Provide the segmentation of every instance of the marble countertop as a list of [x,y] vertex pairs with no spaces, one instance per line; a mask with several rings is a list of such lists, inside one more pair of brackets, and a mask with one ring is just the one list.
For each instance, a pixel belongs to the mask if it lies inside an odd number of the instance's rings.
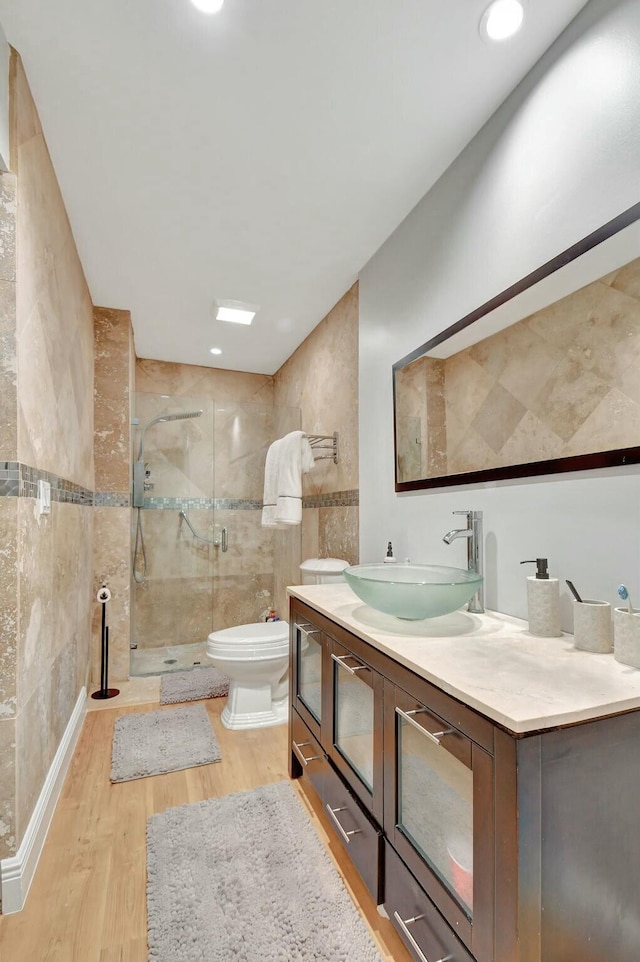
[[527,623],[519,619],[493,612],[477,615],[461,610],[440,618],[409,622],[378,612],[360,601],[347,584],[289,587],[287,593],[297,598],[446,692],[514,733],[519,734],[561,726],[640,708],[640,671],[616,662],[612,654],[596,654],[574,649],[572,634],[550,639],[534,637],[527,631]]

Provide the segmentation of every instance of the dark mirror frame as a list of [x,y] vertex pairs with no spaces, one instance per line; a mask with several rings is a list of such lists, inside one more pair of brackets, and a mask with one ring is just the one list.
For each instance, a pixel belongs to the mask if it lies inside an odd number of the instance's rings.
[[630,447],[562,458],[509,465],[456,474],[402,481],[398,480],[398,438],[396,393],[398,372],[445,341],[612,236],[640,219],[640,206],[639,202],[518,281],[398,361],[393,366],[393,409],[394,431],[395,486],[397,492],[567,472],[589,469],[640,463],[640,447]]

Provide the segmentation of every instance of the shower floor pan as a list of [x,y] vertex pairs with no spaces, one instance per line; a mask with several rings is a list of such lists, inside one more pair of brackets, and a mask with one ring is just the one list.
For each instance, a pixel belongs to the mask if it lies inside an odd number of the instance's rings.
[[167,646],[142,649],[135,649],[131,651],[130,674],[138,677],[159,675],[175,671],[181,671],[202,666],[208,666],[210,662],[206,654],[206,641],[196,643],[173,646]]

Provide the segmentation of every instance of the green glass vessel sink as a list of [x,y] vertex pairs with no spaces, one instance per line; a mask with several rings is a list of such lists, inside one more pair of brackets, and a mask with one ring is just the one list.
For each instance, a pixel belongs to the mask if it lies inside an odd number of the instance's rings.
[[455,611],[472,598],[482,584],[482,576],[468,570],[445,566],[422,564],[392,564],[376,563],[348,567],[344,569],[345,579],[357,596],[363,601],[375,609],[402,619],[413,620],[438,617]]

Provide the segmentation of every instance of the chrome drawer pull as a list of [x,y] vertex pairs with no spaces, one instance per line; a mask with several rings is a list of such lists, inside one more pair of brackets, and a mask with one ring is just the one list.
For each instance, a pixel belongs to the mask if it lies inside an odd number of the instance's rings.
[[304,624],[294,623],[294,628],[300,631],[304,634],[308,636],[321,633],[320,629],[314,628],[313,625],[306,623]]
[[[423,915],[412,917],[404,921],[396,910],[394,912],[394,917],[401,929],[403,933],[411,945],[421,962],[430,962],[420,949],[417,943],[410,932],[408,926],[423,918]],[[438,962],[447,962],[452,959],[452,955],[447,955],[438,960]]]
[[297,756],[302,763],[306,766],[310,761],[320,759],[324,756],[320,755],[316,756],[305,757],[301,750],[302,747],[306,746],[310,746],[313,744],[308,742],[304,743],[297,743],[293,740],[292,745]]
[[348,832],[344,830],[335,813],[347,810],[345,807],[340,807],[332,809],[327,802],[326,807],[327,811],[333,821],[341,834],[346,844],[350,844],[350,836],[361,833],[362,830],[353,830]]
[[357,671],[364,670],[369,670],[366,665],[360,665],[354,668],[346,664],[345,661],[346,658],[356,658],[352,655],[338,656],[332,653],[331,658],[341,667],[354,676]]
[[412,716],[426,711],[426,709],[418,709],[406,712],[396,706],[395,712],[406,721],[436,744],[440,746],[440,739],[446,735],[454,733],[454,729],[449,729],[434,733],[430,732],[418,723]]

